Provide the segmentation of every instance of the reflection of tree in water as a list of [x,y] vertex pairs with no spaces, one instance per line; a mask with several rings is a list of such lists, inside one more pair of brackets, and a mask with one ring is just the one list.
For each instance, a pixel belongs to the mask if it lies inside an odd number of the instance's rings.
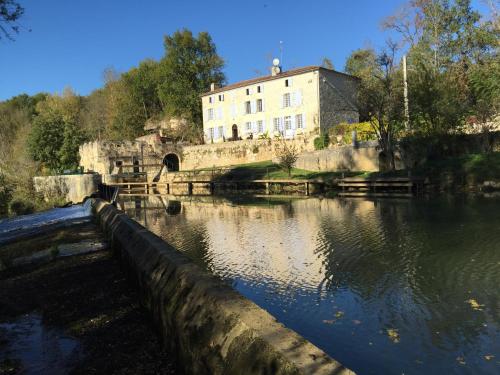
[[[325,270],[325,280],[321,287],[333,292],[338,288],[346,288],[359,295],[367,306],[378,306],[381,325],[391,326],[398,325],[417,331],[425,327],[437,345],[456,347],[461,343],[475,340],[486,331],[485,321],[499,322],[499,301],[495,285],[499,281],[500,247],[500,235],[498,229],[498,215],[495,208],[481,207],[480,211],[458,202],[440,202],[436,203],[380,201],[375,208],[361,216],[357,210],[357,204],[352,201],[343,205],[340,216],[324,215],[319,233],[320,241],[329,244],[320,248]],[[465,301],[474,298],[485,304],[484,311],[473,311]]]

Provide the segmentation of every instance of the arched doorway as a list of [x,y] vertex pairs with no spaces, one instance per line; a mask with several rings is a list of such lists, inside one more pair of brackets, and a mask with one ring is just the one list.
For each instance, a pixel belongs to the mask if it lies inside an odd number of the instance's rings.
[[238,127],[235,123],[232,127],[232,139],[234,140],[238,140]]
[[170,153],[172,154],[168,154],[164,157],[163,162],[166,167],[168,172],[175,171],[179,171],[180,163],[179,158],[176,154]]

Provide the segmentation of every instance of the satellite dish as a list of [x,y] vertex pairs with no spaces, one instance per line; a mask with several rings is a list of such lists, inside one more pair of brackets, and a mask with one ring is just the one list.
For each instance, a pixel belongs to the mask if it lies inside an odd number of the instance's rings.
[[273,61],[273,65],[277,67],[279,66],[280,62],[281,61],[277,58],[274,58]]
[[275,71],[277,74],[281,73],[281,68],[277,66],[275,67]]

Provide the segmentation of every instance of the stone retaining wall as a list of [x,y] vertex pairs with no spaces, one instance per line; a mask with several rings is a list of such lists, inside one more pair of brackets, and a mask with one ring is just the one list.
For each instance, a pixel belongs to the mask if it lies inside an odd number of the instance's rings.
[[313,171],[379,171],[379,152],[374,144],[369,144],[355,148],[351,146],[346,146],[330,148],[318,151],[301,153],[294,167],[298,168]]
[[93,207],[103,229],[111,241],[112,247],[120,256],[129,276],[138,285],[142,301],[151,313],[168,350],[177,354],[180,366],[188,373],[205,374],[354,374],[296,333],[286,328],[265,311],[210,274],[201,269],[180,252],[112,206],[100,200],[93,200]]

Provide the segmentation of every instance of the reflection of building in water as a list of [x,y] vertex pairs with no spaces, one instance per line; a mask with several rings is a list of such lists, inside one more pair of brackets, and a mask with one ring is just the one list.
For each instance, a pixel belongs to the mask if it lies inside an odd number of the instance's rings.
[[[364,202],[354,205],[334,200],[318,200],[314,199],[285,201],[280,204],[251,206],[252,205],[235,205],[228,201],[217,199],[203,201],[195,200],[182,202],[182,211],[179,206],[175,210],[176,216],[172,216],[173,203],[162,197],[142,197],[145,206],[144,212],[135,216],[137,220],[181,250],[192,250],[192,238],[198,238],[208,268],[217,274],[229,278],[244,278],[251,283],[259,283],[264,279],[285,287],[293,285],[301,289],[315,289],[328,277],[325,273],[325,268],[328,264],[321,249],[325,242],[324,226],[329,224],[324,220],[332,220],[332,225],[340,218],[345,218],[347,210],[353,217],[371,219],[366,213],[373,210],[373,202]],[[283,225],[272,225],[278,222]]]

